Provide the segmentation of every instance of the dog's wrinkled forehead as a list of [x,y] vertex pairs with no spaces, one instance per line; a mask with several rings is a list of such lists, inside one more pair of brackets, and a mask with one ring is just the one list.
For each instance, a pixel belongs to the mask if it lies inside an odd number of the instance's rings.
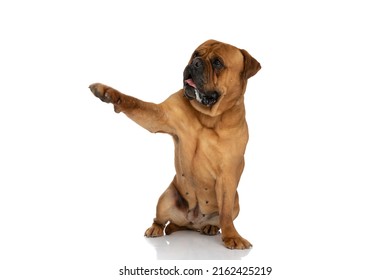
[[241,51],[237,48],[231,45],[217,41],[213,40],[208,40],[202,44],[195,50],[191,59],[191,61],[194,57],[199,56],[205,59],[211,59],[217,57],[222,58],[225,66],[238,65],[243,65],[243,57]]

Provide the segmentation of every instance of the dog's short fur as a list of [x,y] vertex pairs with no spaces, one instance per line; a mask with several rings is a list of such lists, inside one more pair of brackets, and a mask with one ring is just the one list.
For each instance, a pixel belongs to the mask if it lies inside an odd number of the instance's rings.
[[178,230],[187,229],[196,230],[208,235],[216,235],[221,228],[223,242],[226,247],[233,249],[243,249],[252,247],[251,243],[239,235],[233,223],[239,212],[239,205],[237,188],[244,166],[244,155],[248,137],[248,130],[245,117],[244,96],[248,79],[260,70],[260,64],[245,50],[210,39],[196,49],[184,71],[183,87],[160,104],[149,103],[124,94],[108,86],[97,83],[89,86],[94,95],[103,101],[114,105],[115,112],[122,112],[138,124],[151,132],[161,132],[170,134],[173,138],[175,146],[175,163],[176,173],[172,182],[159,199],[157,206],[156,217],[151,227],[146,230],[145,237],[156,237],[168,234]]

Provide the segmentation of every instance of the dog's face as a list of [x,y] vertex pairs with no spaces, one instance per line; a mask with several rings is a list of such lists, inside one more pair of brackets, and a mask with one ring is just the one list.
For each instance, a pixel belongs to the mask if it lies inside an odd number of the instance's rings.
[[217,115],[232,107],[235,103],[239,101],[245,91],[247,79],[256,74],[261,68],[260,64],[244,50],[239,49],[233,46],[213,40],[209,40],[198,47],[194,52],[189,62],[184,71],[183,77],[184,89],[184,95],[190,100],[192,105],[198,110],[209,115]]

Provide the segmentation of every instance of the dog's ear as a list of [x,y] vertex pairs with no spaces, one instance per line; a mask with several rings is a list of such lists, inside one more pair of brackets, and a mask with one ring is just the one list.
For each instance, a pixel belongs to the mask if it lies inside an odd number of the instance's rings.
[[248,79],[256,74],[261,68],[261,66],[259,62],[249,54],[246,50],[242,49],[241,50],[242,55],[243,53],[244,60],[244,64],[243,77],[246,79]]

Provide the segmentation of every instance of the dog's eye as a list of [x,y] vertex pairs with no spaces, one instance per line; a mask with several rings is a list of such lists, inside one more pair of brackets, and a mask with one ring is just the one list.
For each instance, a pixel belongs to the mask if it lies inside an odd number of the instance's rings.
[[215,69],[218,70],[219,70],[224,67],[224,66],[220,59],[216,58],[212,60],[212,64]]

